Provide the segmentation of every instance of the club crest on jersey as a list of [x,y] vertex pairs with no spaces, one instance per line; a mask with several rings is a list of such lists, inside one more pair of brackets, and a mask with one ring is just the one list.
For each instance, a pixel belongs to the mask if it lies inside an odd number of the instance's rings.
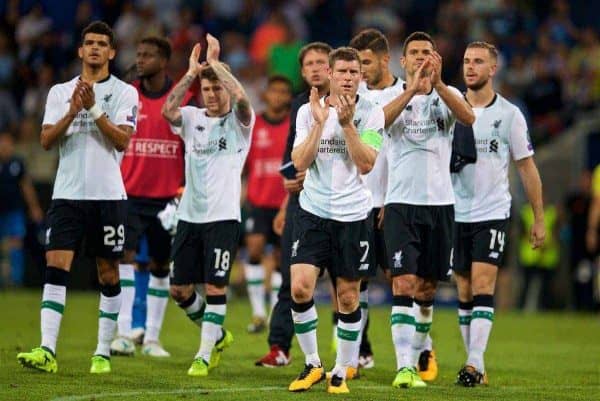
[[439,107],[439,98],[436,97],[432,102],[432,106],[435,107]]
[[360,124],[361,120],[360,118],[357,119],[353,121],[353,122],[356,127]]
[[111,93],[109,94],[108,94],[103,97],[103,101],[106,103],[108,103],[110,100],[112,96],[112,93]]
[[501,125],[502,121],[503,120],[495,120],[492,124],[493,129],[492,132],[492,136],[498,137],[500,136],[499,129]]

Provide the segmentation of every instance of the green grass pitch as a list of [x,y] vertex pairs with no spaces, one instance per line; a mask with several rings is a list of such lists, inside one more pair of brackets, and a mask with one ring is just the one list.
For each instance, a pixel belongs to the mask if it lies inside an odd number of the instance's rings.
[[[567,400],[600,401],[600,317],[591,315],[559,314],[526,315],[515,313],[497,313],[486,360],[490,381],[489,387],[469,389],[454,385],[455,375],[464,360],[464,353],[454,310],[437,309],[434,313],[433,336],[440,368],[439,378],[425,389],[399,390],[391,387],[395,369],[395,358],[390,335],[388,307],[371,309],[371,335],[376,359],[375,369],[363,371],[359,380],[349,382],[351,393],[345,396],[328,395],[322,382],[306,393],[294,394],[287,392],[288,383],[302,370],[303,361],[298,346],[294,342],[292,366],[276,369],[258,368],[252,363],[267,350],[266,334],[250,335],[245,332],[250,313],[246,300],[233,299],[228,306],[226,325],[234,334],[235,342],[224,354],[220,366],[206,378],[190,378],[185,373],[199,345],[199,331],[174,304],[170,301],[161,337],[165,347],[173,356],[163,361],[137,355],[132,358],[114,357],[111,375],[93,376],[88,373],[90,358],[96,343],[98,294],[69,291],[58,344],[58,374],[43,374],[24,369],[16,362],[16,353],[39,345],[39,291],[0,291],[0,303],[3,307],[0,322],[0,400],[98,401],[103,400],[270,400],[274,401],[339,399],[348,400],[500,400],[504,401]],[[334,359],[330,352],[331,320],[328,307],[320,307],[319,343],[322,357],[327,367],[331,366]]]

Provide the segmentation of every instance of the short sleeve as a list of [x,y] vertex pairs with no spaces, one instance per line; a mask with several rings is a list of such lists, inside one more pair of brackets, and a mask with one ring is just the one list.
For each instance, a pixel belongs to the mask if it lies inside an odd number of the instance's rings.
[[379,152],[381,150],[383,143],[385,118],[383,110],[380,106],[375,106],[370,112],[368,116],[367,121],[363,129],[359,133],[362,142]]
[[186,127],[190,126],[193,114],[193,109],[198,109],[193,106],[185,106],[178,109],[181,115],[182,122],[181,126],[176,126],[170,123],[169,124],[171,130],[174,134],[179,136],[183,138],[185,137],[185,131]]
[[[447,113],[446,119],[448,123],[448,127],[449,126],[453,125],[456,121],[456,117],[447,105],[445,105]],[[463,99],[463,94],[456,88],[452,86],[448,86],[449,90],[456,96],[461,99]]]
[[248,125],[244,125],[237,117],[237,115],[233,109],[233,115],[238,126],[241,134],[246,140],[250,139],[252,131],[256,121],[256,116],[254,111],[252,107],[251,110],[251,117],[250,121]]
[[[63,106],[59,103],[61,103],[57,87],[53,86],[48,93],[46,101],[44,116],[43,120],[42,125],[53,125],[57,123],[63,116]],[[62,99],[63,103],[67,99]]]
[[509,147],[513,160],[517,161],[533,155],[534,153],[525,118],[524,117],[521,111],[516,108],[509,134]]
[[296,133],[293,146],[294,148],[303,143],[307,138],[310,132],[312,116],[311,116],[309,104],[307,103],[302,105],[298,112],[296,119]]
[[122,95],[116,113],[114,124],[119,125],[124,125],[132,127],[135,130],[137,122],[138,107],[139,99],[137,90],[131,85],[128,84]]

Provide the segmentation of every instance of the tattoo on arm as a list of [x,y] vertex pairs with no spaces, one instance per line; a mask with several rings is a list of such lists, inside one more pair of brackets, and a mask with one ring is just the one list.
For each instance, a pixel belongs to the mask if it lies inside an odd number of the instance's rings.
[[250,123],[252,113],[251,112],[252,109],[248,98],[243,87],[237,79],[223,65],[223,64],[217,61],[210,62],[210,64],[213,69],[225,88],[231,95],[235,103],[235,110],[237,118],[246,125]]
[[178,83],[172,90],[167,99],[163,108],[163,114],[173,125],[180,126],[182,122],[181,116],[176,112],[180,105],[187,90],[192,83],[195,77],[186,74]]

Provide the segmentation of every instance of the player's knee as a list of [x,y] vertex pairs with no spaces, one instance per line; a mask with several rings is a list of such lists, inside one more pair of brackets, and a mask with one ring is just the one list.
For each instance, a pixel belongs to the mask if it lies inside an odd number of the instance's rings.
[[474,277],[472,281],[472,290],[473,294],[490,294],[494,293],[495,287],[495,278],[491,277],[483,276],[478,277]]
[[297,280],[292,283],[291,289],[292,297],[295,302],[301,303],[308,302],[312,297],[313,293],[313,289],[308,281],[301,280]]
[[101,269],[98,273],[98,277],[100,285],[106,285],[111,286],[115,285],[119,283],[119,278],[118,269]]
[[193,286],[170,286],[170,294],[174,301],[178,303],[184,302],[186,300],[191,296],[193,290]]
[[392,284],[393,290],[393,294],[396,295],[415,296],[415,282],[414,278],[409,277],[409,275],[402,275],[400,276],[393,277]]
[[342,290],[342,291],[338,290],[338,310],[342,312],[347,313],[354,311],[358,307],[359,301],[359,293],[352,289]]

